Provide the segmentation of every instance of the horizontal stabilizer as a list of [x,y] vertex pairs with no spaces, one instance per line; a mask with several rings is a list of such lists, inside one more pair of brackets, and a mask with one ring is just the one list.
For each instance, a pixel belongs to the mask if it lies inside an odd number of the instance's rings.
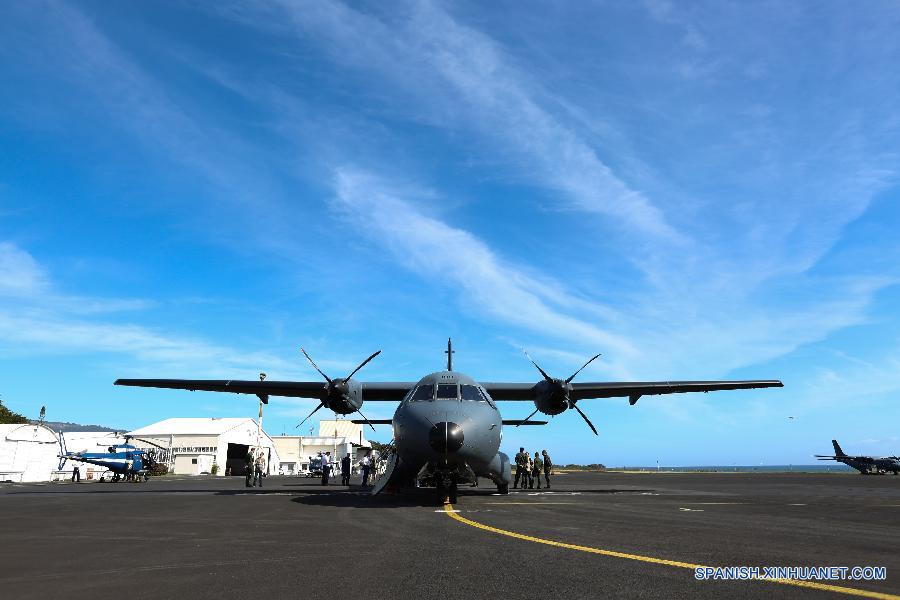
[[523,426],[541,425],[545,425],[549,422],[545,421],[521,420],[503,420],[502,423],[504,425],[514,426],[518,426],[525,425]]
[[377,425],[392,425],[393,421],[390,419],[369,419],[368,421],[360,419],[351,420],[352,423],[357,424],[364,425],[368,424]]

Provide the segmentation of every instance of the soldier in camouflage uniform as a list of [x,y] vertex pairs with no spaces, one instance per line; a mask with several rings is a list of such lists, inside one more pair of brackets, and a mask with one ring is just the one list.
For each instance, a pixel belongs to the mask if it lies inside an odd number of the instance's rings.
[[521,479],[523,490],[527,485],[528,476],[527,472],[528,454],[524,452],[524,447],[520,447],[520,451],[515,456],[516,469],[514,483],[514,488],[519,488],[520,477]]
[[541,481],[540,476],[543,469],[543,461],[539,453],[535,451],[534,458],[532,464],[532,468],[531,473],[532,479],[530,487],[533,488],[535,480],[537,483],[537,489],[541,489]]

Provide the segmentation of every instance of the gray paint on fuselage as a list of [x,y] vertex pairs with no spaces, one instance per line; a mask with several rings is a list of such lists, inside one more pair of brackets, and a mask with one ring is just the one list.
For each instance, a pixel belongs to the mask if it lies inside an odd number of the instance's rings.
[[[436,472],[451,473],[465,481],[465,474],[470,468],[474,475],[491,478],[496,484],[509,484],[508,458],[498,451],[502,438],[502,418],[493,401],[482,386],[470,377],[459,372],[441,371],[426,375],[412,388],[397,408],[393,420],[394,438],[402,471],[407,479],[424,471],[428,473]],[[416,391],[420,386],[441,384],[464,385],[475,386],[484,396],[484,400],[439,399],[413,400]],[[463,445],[458,450],[440,452],[429,443],[429,432],[443,423],[454,423],[462,430]]]

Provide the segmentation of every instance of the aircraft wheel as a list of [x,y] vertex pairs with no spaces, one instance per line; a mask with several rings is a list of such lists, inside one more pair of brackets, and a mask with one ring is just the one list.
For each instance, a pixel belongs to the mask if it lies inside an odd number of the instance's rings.
[[112,482],[116,483],[120,480],[120,476],[119,474],[115,474],[112,478]]
[[449,500],[450,504],[456,504],[458,501],[458,485],[456,480],[454,479],[451,483],[449,487]]
[[449,493],[449,486],[442,479],[437,481],[436,488],[436,500],[438,505],[442,506],[447,500]]
[[498,493],[502,495],[508,495],[509,493],[509,484],[505,483],[503,484],[498,484],[497,487]]

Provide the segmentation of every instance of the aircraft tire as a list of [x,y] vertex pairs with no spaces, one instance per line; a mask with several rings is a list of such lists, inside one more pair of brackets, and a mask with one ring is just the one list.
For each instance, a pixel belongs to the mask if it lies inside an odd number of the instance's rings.
[[497,487],[498,493],[502,495],[508,495],[509,493],[509,484],[503,483],[505,484],[498,484]]
[[438,505],[441,506],[448,500],[449,492],[449,487],[445,481],[442,479],[437,481],[436,490],[436,500]]
[[458,485],[455,479],[450,483],[448,496],[450,504],[456,504],[458,501]]

